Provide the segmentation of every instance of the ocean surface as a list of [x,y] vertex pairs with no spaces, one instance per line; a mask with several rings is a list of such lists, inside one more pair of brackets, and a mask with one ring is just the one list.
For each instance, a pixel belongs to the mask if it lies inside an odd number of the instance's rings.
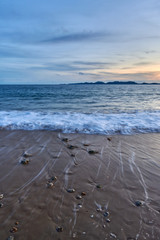
[[155,132],[160,132],[160,85],[0,85],[0,128],[5,129],[46,130],[59,130],[68,133],[81,132],[79,133],[102,134],[129,134]]

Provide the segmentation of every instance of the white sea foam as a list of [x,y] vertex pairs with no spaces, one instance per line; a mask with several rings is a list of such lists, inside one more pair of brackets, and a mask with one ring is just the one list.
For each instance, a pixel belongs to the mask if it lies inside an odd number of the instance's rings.
[[60,130],[66,133],[71,133],[75,132],[95,134],[128,134],[139,133],[156,132],[160,132],[160,112],[144,112],[130,113],[108,114],[102,114],[94,113],[90,114],[78,113],[58,113],[44,112],[10,111],[0,111],[0,128],[16,130],[14,129],[36,130],[40,129],[41,130],[45,129],[48,130]]

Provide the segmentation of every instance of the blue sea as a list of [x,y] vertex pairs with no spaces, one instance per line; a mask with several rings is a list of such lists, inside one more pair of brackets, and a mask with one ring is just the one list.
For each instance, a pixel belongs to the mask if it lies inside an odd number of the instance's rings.
[[160,132],[160,85],[0,85],[0,129],[50,130],[59,130],[66,133],[73,133],[75,132],[93,134],[129,134],[155,132]]

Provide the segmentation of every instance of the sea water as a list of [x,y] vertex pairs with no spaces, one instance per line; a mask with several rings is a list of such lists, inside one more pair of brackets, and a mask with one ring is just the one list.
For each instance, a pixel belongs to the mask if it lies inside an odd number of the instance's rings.
[[95,85],[87,85],[80,85],[0,85],[0,129],[16,129],[35,130],[39,129],[54,130],[58,130],[71,133],[78,132],[82,133],[101,134],[128,134],[154,132],[160,132],[160,85]]

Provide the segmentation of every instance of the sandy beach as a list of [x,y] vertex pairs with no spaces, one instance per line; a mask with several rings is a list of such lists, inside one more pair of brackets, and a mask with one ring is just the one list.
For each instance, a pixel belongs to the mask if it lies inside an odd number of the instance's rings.
[[0,191],[1,197],[0,204],[0,239],[4,240],[8,239],[23,240],[57,240],[82,239],[92,240],[101,239],[138,240],[156,240],[160,239],[160,186],[159,182],[160,178],[160,134],[140,134],[131,136],[121,135],[110,136],[79,134],[64,134],[59,132],[45,131],[14,131],[0,130]]

